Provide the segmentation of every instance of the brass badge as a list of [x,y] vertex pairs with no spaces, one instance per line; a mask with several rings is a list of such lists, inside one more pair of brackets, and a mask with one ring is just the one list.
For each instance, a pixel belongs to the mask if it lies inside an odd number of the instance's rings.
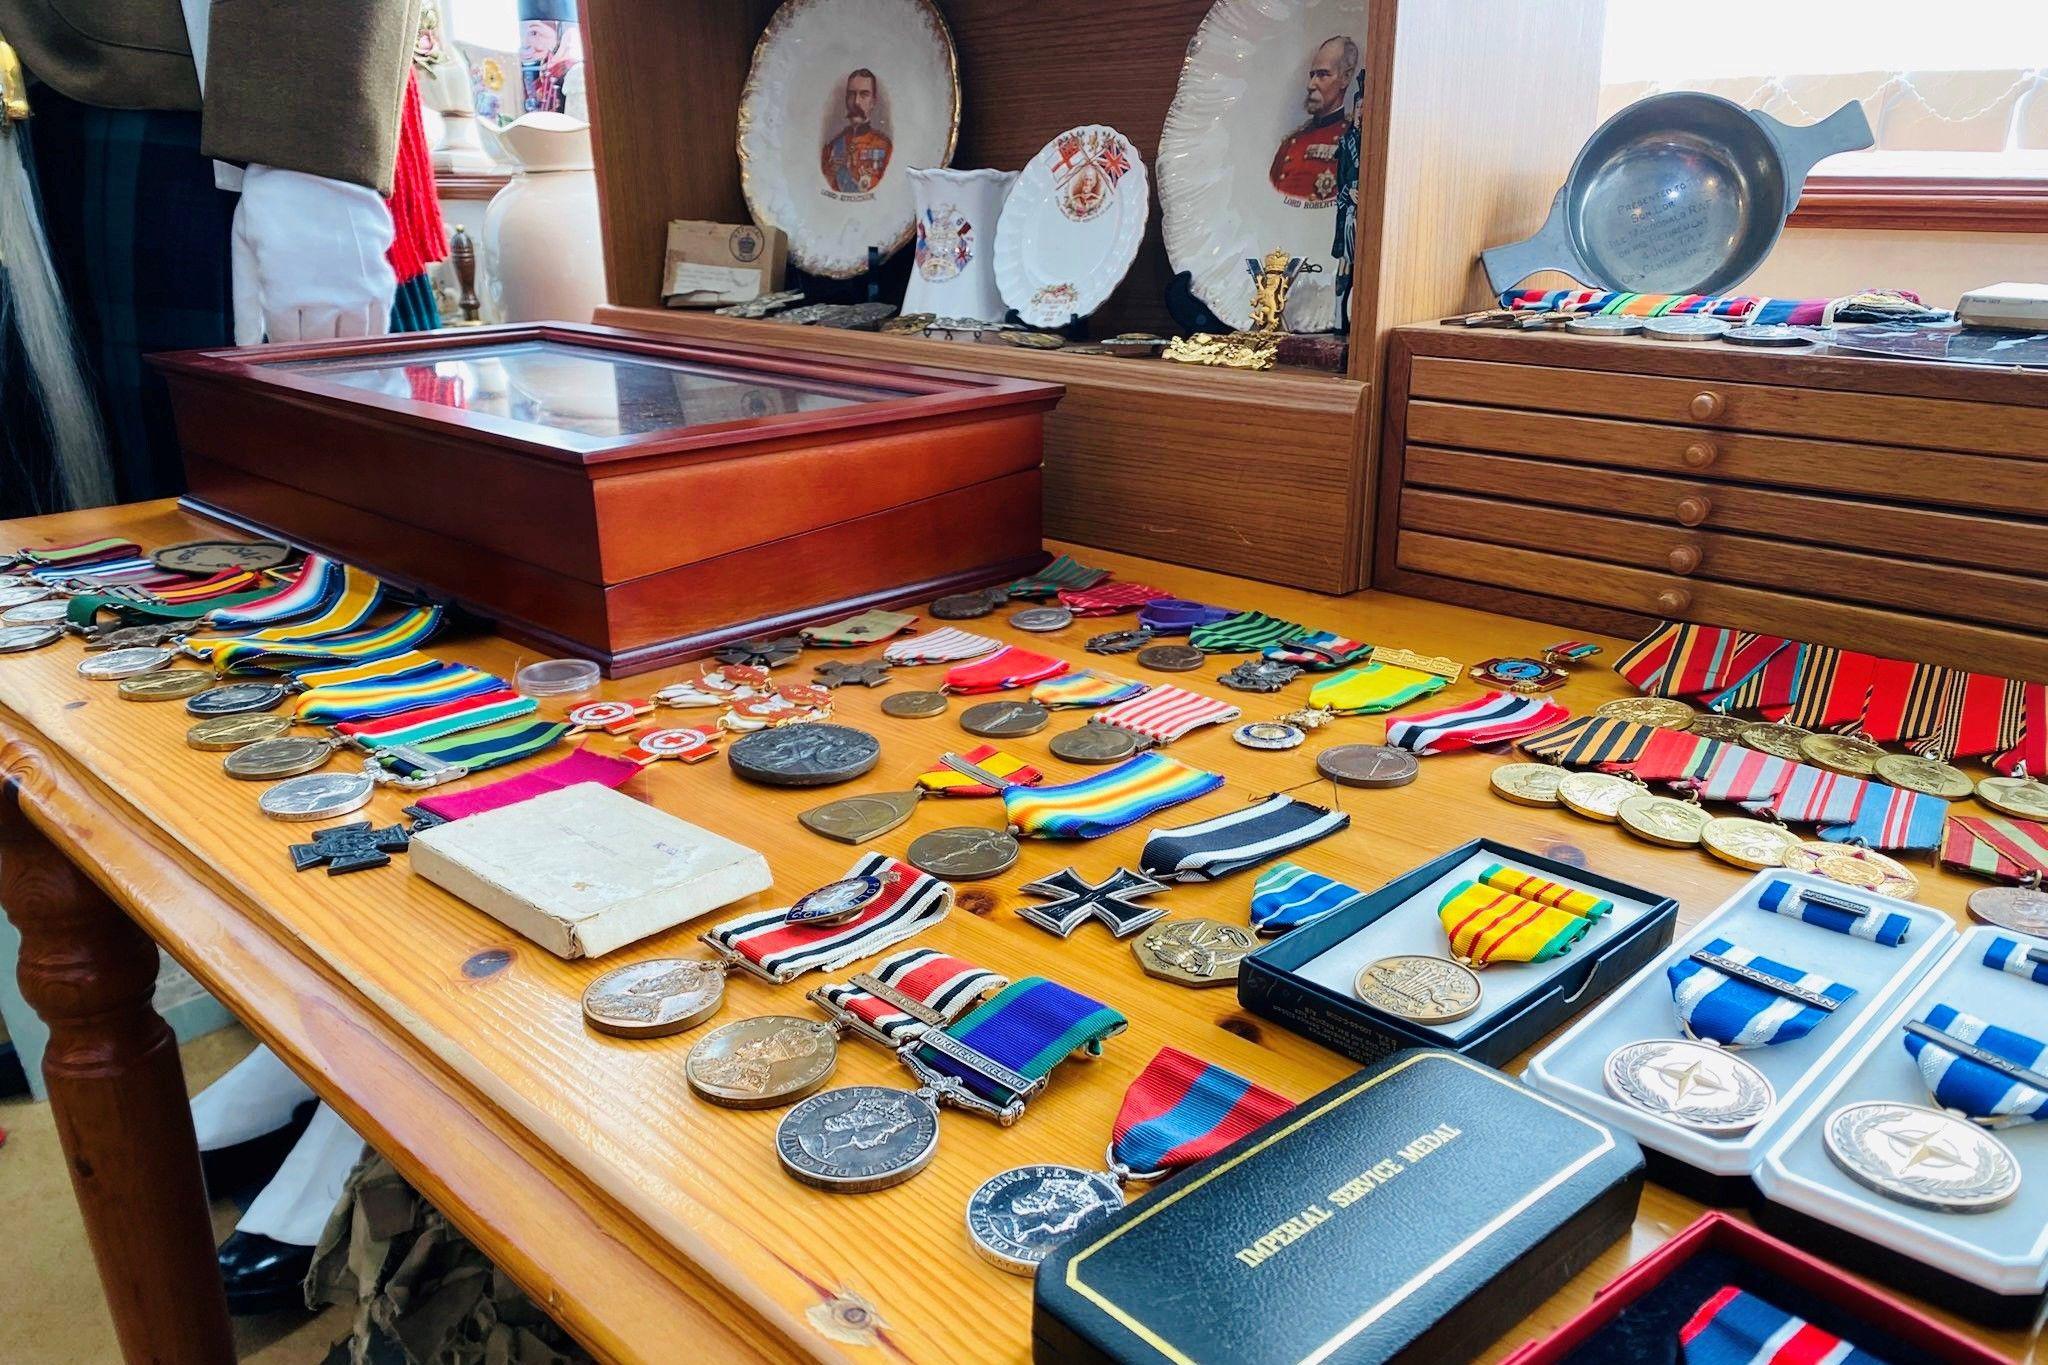
[[1250,933],[1235,925],[1212,919],[1199,918],[1159,922],[1132,943],[1133,952],[1143,970],[1149,975],[1194,988],[1230,985],[1236,981],[1242,959],[1256,948],[1256,941]]

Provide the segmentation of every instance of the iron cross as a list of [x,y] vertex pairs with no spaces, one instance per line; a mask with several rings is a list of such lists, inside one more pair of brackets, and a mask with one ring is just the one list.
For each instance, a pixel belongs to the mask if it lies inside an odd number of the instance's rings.
[[1090,884],[1070,868],[1018,888],[1025,893],[1046,899],[1046,904],[1019,907],[1018,916],[1064,939],[1089,918],[1099,919],[1118,938],[1125,938],[1164,916],[1167,911],[1135,904],[1137,899],[1166,889],[1162,884],[1146,876],[1119,867],[1102,884]]

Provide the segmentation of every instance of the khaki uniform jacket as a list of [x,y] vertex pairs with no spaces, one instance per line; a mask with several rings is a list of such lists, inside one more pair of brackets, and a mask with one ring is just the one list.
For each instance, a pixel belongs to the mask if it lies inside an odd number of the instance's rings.
[[76,101],[101,107],[157,110],[202,109],[202,151],[219,160],[281,167],[390,191],[401,107],[419,22],[419,0],[211,0],[204,107],[179,0],[0,0],[0,35],[15,46],[29,75]]

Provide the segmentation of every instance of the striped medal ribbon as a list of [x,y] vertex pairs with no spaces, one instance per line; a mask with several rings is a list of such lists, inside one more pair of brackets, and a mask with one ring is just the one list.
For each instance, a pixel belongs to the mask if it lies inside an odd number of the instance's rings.
[[440,606],[419,607],[392,622],[364,630],[277,642],[256,637],[198,642],[186,641],[186,651],[210,662],[217,673],[279,672],[294,673],[303,669],[354,662],[370,662],[411,651],[431,638],[444,622]]
[[442,663],[433,668],[386,679],[368,679],[311,688],[301,696],[293,712],[300,723],[323,725],[370,720],[504,690],[505,681],[491,674],[462,665]]
[[1370,644],[1323,630],[1298,634],[1265,649],[1262,656],[1268,660],[1296,665],[1312,671],[1330,671],[1365,661],[1372,653],[1374,647]]
[[1858,844],[1878,850],[1919,850],[1936,848],[1942,840],[1950,803],[1936,795],[1871,783],[1853,818],[1843,823],[1822,825],[1817,832],[1823,841]]
[[1959,672],[1951,675],[1939,705],[1935,734],[1908,746],[1916,752],[1949,761],[1957,757],[1981,757],[2003,751],[2020,741],[2025,721],[2025,682],[1981,674]]
[[360,663],[346,663],[324,668],[300,670],[293,675],[293,682],[305,690],[377,679],[392,680],[419,675],[444,666],[443,661],[418,651],[407,651]]
[[2024,771],[2037,774],[2048,773],[2048,684],[2029,682],[2023,685],[2018,736],[2013,746],[1989,759],[1989,764],[2003,775],[2012,776]]
[[1050,709],[1106,706],[1141,695],[1149,689],[1149,684],[1089,669],[1039,682],[1031,692],[1031,700]]
[[1765,911],[1797,919],[1814,926],[1891,947],[1904,942],[1910,932],[1912,921],[1908,915],[1899,911],[1880,912],[1845,895],[1802,889],[1785,880],[1772,880],[1759,895],[1759,906]]
[[1942,865],[2000,881],[2019,882],[2048,876],[2048,827],[2036,822],[2000,816],[1950,816],[1939,853]]
[[253,630],[259,638],[276,639],[304,638],[298,634],[281,633],[291,621],[312,627],[314,635],[349,630],[369,617],[381,597],[382,585],[375,577],[322,555],[309,555],[280,589],[254,602],[216,611],[208,617],[208,628],[221,632]]
[[1141,606],[1139,614],[1139,626],[1158,635],[1183,635],[1196,628],[1229,619],[1238,614],[1233,609],[1214,606],[1186,599],[1163,597]]
[[1007,977],[931,948],[918,947],[898,951],[849,982],[825,985],[809,993],[808,998],[855,1033],[893,1049],[921,1035],[930,1027],[943,1027],[991,994],[1010,984]]
[[2048,949],[2036,944],[2023,944],[2018,939],[2000,935],[1994,937],[1988,946],[1982,963],[1987,967],[2027,979],[2037,984],[2048,984]]
[[1733,686],[1709,697],[1706,702],[1708,709],[1724,714],[1735,712],[1759,712],[1767,716],[1783,713],[1803,688],[1812,646],[1790,641],[1781,641],[1780,646],[1766,661]]
[[1006,590],[1011,598],[1047,599],[1062,589],[1083,589],[1092,587],[1110,576],[1108,570],[1083,565],[1068,555],[1063,554],[1035,574],[1025,576],[1009,584]]
[[1791,780],[1795,769],[1804,766],[1792,760],[1768,754],[1737,744],[1718,743],[1702,769],[1692,779],[1701,800],[1738,802],[1766,806],[1774,804]]
[[467,730],[412,744],[379,746],[364,767],[375,780],[409,789],[428,788],[529,757],[557,744],[569,729],[566,723],[534,719],[515,721],[475,730]]
[[1171,685],[1157,685],[1136,697],[1098,710],[1085,722],[1126,730],[1161,744],[1170,743],[1196,728],[1239,718],[1241,711],[1237,706]]
[[1355,888],[1283,860],[1260,874],[1255,883],[1249,910],[1249,924],[1260,936],[1275,937],[1361,902],[1366,894]]
[[893,665],[902,666],[962,661],[993,653],[1002,647],[1000,641],[953,627],[943,627],[933,631],[894,641],[884,648],[884,660]]
[[1525,738],[1517,746],[1533,758],[1569,767],[1585,767],[1597,765],[1627,765],[1640,758],[1660,728],[1619,718],[1593,715],[1572,719],[1553,729]]
[[1086,588],[1062,588],[1057,595],[1059,603],[1069,609],[1078,617],[1093,617],[1113,615],[1139,610],[1148,603],[1171,596],[1163,590],[1137,583],[1109,582]]
[[1191,825],[1149,831],[1140,854],[1139,870],[1160,882],[1203,883],[1272,860],[1344,829],[1351,823],[1349,815],[1278,793],[1254,805]]
[[1732,1284],[1722,1287],[1700,1307],[1678,1332],[1683,1365],[1886,1365],[1881,1359]]
[[1870,685],[1861,716],[1855,719],[1856,732],[1877,743],[1910,742],[1930,738],[1937,729],[1942,695],[1948,686],[1949,669],[1902,660],[1874,658]]
[[832,924],[791,922],[788,906],[752,912],[718,924],[700,938],[729,963],[770,981],[782,984],[810,971],[836,969],[910,937],[943,919],[954,903],[952,885],[880,853],[865,853],[855,862],[843,880],[871,878],[880,883],[879,892],[846,921]]
[[[916,777],[917,786],[933,796],[955,798],[994,797],[1010,785],[1036,785],[1043,781],[1043,774],[1023,760],[991,745],[980,745],[961,753],[943,755],[939,763]],[[995,780],[993,784],[981,780],[981,773]]]
[[538,709],[537,702],[504,687],[436,705],[423,707],[372,720],[337,722],[333,727],[336,732],[366,751],[416,744],[473,729],[493,726],[534,714]]
[[1102,772],[1073,783],[1040,787],[1007,786],[1002,795],[1009,832],[1018,837],[1089,839],[1113,833],[1172,806],[1200,797],[1223,785],[1224,778],[1155,752],[1145,752]]
[[90,625],[102,610],[110,610],[123,619],[133,621],[194,619],[221,608],[258,600],[271,592],[264,574],[251,570],[227,571],[199,581],[185,580],[179,585],[160,585],[147,590],[131,588],[75,594],[67,605],[67,621],[78,628]]
[[1942,1002],[1931,1007],[1920,1030],[1908,1023],[1903,1045],[1915,1060],[1937,1108],[1956,1111],[1987,1128],[2017,1127],[2041,1120],[2048,1109],[2048,1078],[2041,1075],[2048,1060],[2048,1044],[2027,1034],[1996,1025]]
[[1864,713],[1876,659],[1869,654],[1812,645],[1808,653],[1799,693],[1781,714],[1766,717],[1811,730],[1832,729],[1857,722]]
[[1302,635],[1305,629],[1300,623],[1287,621],[1258,611],[1246,611],[1222,620],[1198,626],[1191,631],[1189,644],[1206,653],[1254,653]]
[[1003,647],[987,657],[956,665],[946,673],[942,686],[945,691],[965,695],[1012,689],[1032,684],[1067,672],[1070,666],[1065,660],[1012,645]]
[[1549,880],[1538,875],[1495,863],[1486,867],[1476,879],[1484,886],[1507,892],[1544,905],[1555,907],[1590,921],[1597,921],[1613,911],[1613,902],[1578,888]]
[[1771,801],[1755,803],[1753,809],[1760,811],[1768,810],[1786,823],[1808,823],[1840,825],[1854,821],[1868,794],[1877,784],[1805,764],[1796,764],[1781,794]]
[[629,759],[599,753],[579,747],[561,759],[518,774],[463,791],[432,794],[417,800],[416,807],[446,822],[521,802],[546,793],[592,782],[614,790],[639,773],[640,766]]
[[13,558],[17,561],[45,567],[74,567],[134,557],[140,555],[140,545],[117,537],[106,537],[66,545],[22,548],[15,550]]
[[1510,742],[1552,728],[1570,716],[1565,706],[1546,697],[1490,692],[1470,701],[1388,722],[1385,742],[1423,757],[1488,744]]
[[1058,1064],[1080,1051],[1099,1056],[1104,1042],[1128,1026],[1125,1017],[1113,1008],[1045,977],[1028,977],[1015,982],[944,1029],[926,1030],[916,1041],[905,1045],[897,1054],[921,1082],[937,1090],[939,1097],[990,1117],[1010,1121],[1022,1112],[1026,1102],[1042,1090]]
[[1453,886],[1440,904],[1438,915],[1454,957],[1476,970],[1501,962],[1544,962],[1565,954],[1590,931],[1594,920],[1560,907],[1527,898],[1510,891],[1468,880]]
[[[1679,1018],[1691,1038],[1735,1048],[1792,1042],[1807,1035],[1856,993],[1852,987],[1774,960],[1718,936],[1697,952],[1673,963],[1666,969]],[[1698,959],[1705,954],[1734,966],[1741,974],[1729,973]],[[1751,977],[1763,977],[1792,989],[1776,990]]]
[[1169,1046],[1161,1049],[1126,1090],[1114,1126],[1109,1155],[1113,1173],[1121,1180],[1134,1179],[1156,1182],[1207,1158],[1293,1109],[1293,1102],[1229,1070]]
[[1333,675],[1314,684],[1309,695],[1310,706],[1342,715],[1382,714],[1437,692],[1449,684],[1444,677],[1393,664],[1371,663]]
[[1661,728],[1648,737],[1635,757],[1625,762],[1610,762],[1599,765],[1603,771],[1629,773],[1644,781],[1665,781],[1688,784],[1697,781],[1729,745],[1687,732]]

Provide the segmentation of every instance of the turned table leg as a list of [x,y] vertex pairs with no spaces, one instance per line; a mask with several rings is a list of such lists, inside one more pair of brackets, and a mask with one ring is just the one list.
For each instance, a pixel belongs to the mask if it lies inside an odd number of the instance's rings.
[[24,997],[51,1030],[43,1070],[62,1147],[124,1356],[128,1361],[186,1365],[223,1365],[235,1358],[192,1123],[174,1036],[151,1006],[158,954],[150,939],[27,820],[15,780],[0,792],[0,902],[22,936],[18,978]]

